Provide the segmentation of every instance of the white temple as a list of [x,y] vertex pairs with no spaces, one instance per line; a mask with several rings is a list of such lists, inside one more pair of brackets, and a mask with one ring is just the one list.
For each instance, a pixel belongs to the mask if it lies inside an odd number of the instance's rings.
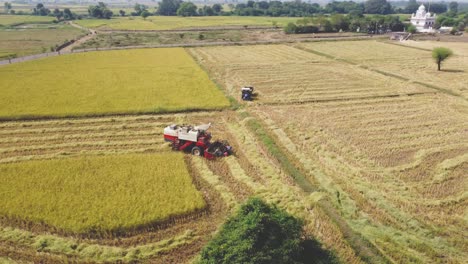
[[422,3],[416,13],[417,14],[413,13],[411,17],[411,22],[416,28],[418,33],[419,32],[434,32],[433,27],[435,23],[436,18],[436,14],[431,14],[430,12],[426,12],[425,7]]

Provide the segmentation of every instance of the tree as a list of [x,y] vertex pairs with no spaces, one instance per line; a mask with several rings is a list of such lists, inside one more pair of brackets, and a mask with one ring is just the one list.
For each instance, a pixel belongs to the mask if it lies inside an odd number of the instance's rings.
[[365,11],[365,13],[372,14],[389,14],[392,12],[392,8],[390,4],[385,0],[367,0],[364,5]]
[[289,22],[284,28],[284,32],[287,34],[295,34],[297,31],[297,27],[295,23]]
[[180,16],[186,17],[189,16],[196,16],[197,14],[197,9],[196,5],[191,2],[181,2],[183,3],[179,5],[181,6],[177,9],[177,15]]
[[405,13],[410,14],[415,13],[417,9],[418,11],[419,5],[416,0],[409,0],[409,1],[404,9]]
[[151,15],[151,13],[146,10],[144,10],[141,12],[141,16],[145,21],[147,17]]
[[204,6],[203,9],[203,14],[206,16],[211,16],[215,15],[215,13],[212,7],[208,6]]
[[219,14],[222,10],[223,8],[221,4],[214,4],[212,7],[213,11],[217,14]]
[[106,3],[100,2],[95,6],[89,6],[88,11],[89,15],[94,18],[104,18],[109,19],[112,17],[113,13],[111,10],[109,10],[105,4]]
[[42,16],[46,16],[50,14],[50,10],[46,8],[45,7],[42,3],[38,3],[34,9],[33,10],[33,14],[36,15]]
[[169,16],[176,15],[178,10],[181,3],[181,1],[179,0],[162,0],[159,4],[158,6],[157,13],[164,16]]
[[303,250],[301,237],[303,223],[299,220],[274,206],[270,206],[258,198],[251,198],[240,208],[236,215],[230,218],[223,226],[221,230],[215,238],[202,250],[200,263],[244,263],[248,264],[285,263],[301,263],[301,257]]
[[123,10],[119,10],[120,17],[121,15],[122,17],[126,15],[124,14],[127,13]]
[[443,47],[435,47],[432,52],[432,56],[435,60],[438,66],[438,71],[442,70],[441,69],[441,63],[449,57],[453,55],[453,53],[450,49]]
[[147,7],[148,8],[146,5],[136,3],[134,7],[135,13],[136,16],[140,16],[141,15],[143,11],[147,11]]
[[413,34],[417,32],[417,28],[415,26],[411,24],[411,25],[408,26],[407,29],[408,32]]
[[430,12],[432,12],[438,14],[445,13],[447,10],[447,4],[443,2],[439,3],[432,3],[430,6]]
[[57,8],[55,8],[52,14],[58,19],[56,20],[61,20],[61,19],[63,16],[63,12],[61,11]]
[[113,16],[113,12],[109,9],[104,9],[103,12],[103,18],[108,19],[109,19]]
[[449,11],[454,14],[457,14],[458,12],[458,2],[452,1],[454,2],[450,2],[449,5]]
[[4,8],[6,13],[10,13],[9,12],[12,8],[12,4],[8,2],[5,2],[4,4]]
[[69,8],[65,8],[63,12],[64,19],[67,20],[71,20],[75,19],[76,15],[77,14],[72,13],[70,9]]

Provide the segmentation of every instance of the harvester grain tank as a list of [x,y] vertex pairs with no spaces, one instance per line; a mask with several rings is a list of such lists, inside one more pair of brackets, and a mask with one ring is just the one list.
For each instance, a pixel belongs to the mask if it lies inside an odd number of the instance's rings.
[[208,159],[212,159],[216,157],[228,156],[232,154],[232,147],[225,141],[217,141],[211,142],[212,134],[206,131],[211,127],[211,123],[197,126],[179,125],[173,124],[164,128],[164,137],[165,141],[171,142],[173,150],[188,152],[198,156],[203,156]]

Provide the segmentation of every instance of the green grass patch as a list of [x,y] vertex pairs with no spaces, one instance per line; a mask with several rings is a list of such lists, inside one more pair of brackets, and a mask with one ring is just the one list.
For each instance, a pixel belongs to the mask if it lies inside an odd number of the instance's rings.
[[0,26],[9,26],[28,23],[50,23],[57,18],[54,17],[48,16],[38,16],[18,15],[0,15]]
[[273,26],[274,21],[279,27],[283,26],[290,22],[295,22],[300,18],[294,17],[260,17],[238,16],[222,16],[200,17],[189,17],[167,16],[152,16],[145,19],[138,17],[115,17],[109,20],[97,19],[87,19],[74,21],[79,25],[90,28],[110,29],[119,30],[160,30],[183,29],[209,27],[238,26]]
[[[25,24],[25,25],[13,27],[6,29],[0,29],[0,58],[7,58],[12,55],[17,57],[46,52],[50,52],[51,47],[54,47],[62,44],[69,40],[76,39],[85,34],[85,32],[72,26],[61,24]],[[2,55],[7,53],[10,55]]]
[[5,66],[0,68],[0,77],[2,81],[0,103],[0,118],[7,119],[74,116],[89,116],[111,114],[172,112],[187,110],[201,110],[218,109],[229,107],[229,101],[190,56],[181,48],[167,48],[163,49],[145,49],[81,53],[48,58]]
[[93,234],[101,234],[108,232],[119,233],[143,228],[166,221],[173,217],[184,215],[205,208],[205,203],[201,194],[197,191],[187,170],[183,157],[180,153],[167,153],[165,154],[141,154],[106,156],[88,156],[66,159],[33,161],[0,165],[0,178],[2,183],[0,187],[0,214],[6,222],[21,219],[34,223],[50,226],[66,233]]
[[99,48],[119,47],[134,46],[148,46],[166,44],[192,44],[212,42],[237,42],[249,37],[250,31],[242,29],[236,30],[218,30],[198,32],[199,31],[175,32],[171,31],[151,32],[138,32],[101,34],[99,34],[74,49],[78,50],[80,49]]

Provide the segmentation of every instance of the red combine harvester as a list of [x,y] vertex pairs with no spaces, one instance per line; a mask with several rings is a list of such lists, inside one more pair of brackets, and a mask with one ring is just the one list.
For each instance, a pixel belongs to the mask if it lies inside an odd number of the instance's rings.
[[228,156],[232,154],[232,148],[226,141],[220,141],[210,142],[211,138],[211,134],[207,130],[211,127],[211,123],[198,126],[181,126],[173,124],[164,128],[164,137],[165,141],[172,142],[172,149],[180,151],[189,152],[197,156],[203,156],[208,159],[212,159],[218,157]]

